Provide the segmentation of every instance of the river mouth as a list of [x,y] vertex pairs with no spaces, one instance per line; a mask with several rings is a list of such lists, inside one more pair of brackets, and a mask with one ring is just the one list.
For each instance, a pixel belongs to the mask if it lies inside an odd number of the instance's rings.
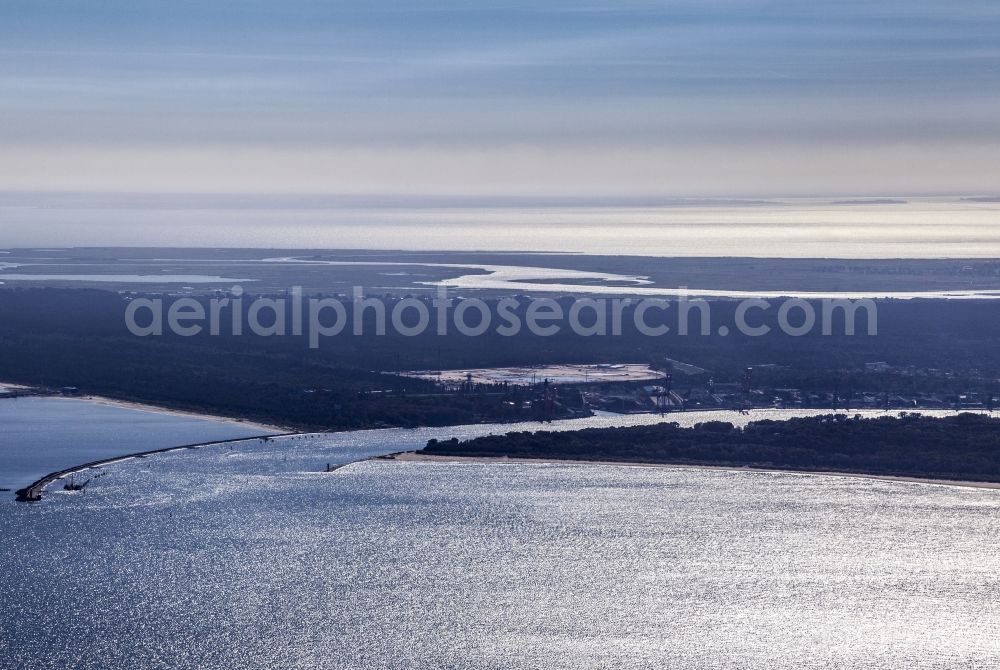
[[[152,463],[165,458],[213,458],[220,450],[235,455],[252,456],[261,466],[264,477],[286,471],[324,471],[331,466],[422,448],[431,440],[465,439],[510,432],[541,430],[559,432],[595,428],[641,426],[670,421],[686,427],[705,421],[725,421],[737,426],[764,419],[776,420],[830,414],[830,409],[695,410],[667,414],[649,413],[621,414],[597,410],[591,416],[544,422],[536,421],[411,428],[381,428],[328,433],[263,434],[259,426],[175,416],[59,398],[28,398],[15,401],[0,401],[0,412],[16,419],[0,442],[0,462],[10,481],[0,481],[7,488],[26,491],[29,484],[37,479],[35,502],[44,494],[61,493],[57,485],[72,474],[90,475],[113,471],[137,457]],[[163,446],[151,449],[136,449],[136,445],[150,445],[149,430],[162,430],[157,439]],[[881,410],[861,409],[851,411],[851,416],[885,416]],[[952,411],[927,409],[913,411],[928,416],[950,416]],[[88,441],[86,429],[90,420],[97,422],[93,440]],[[17,451],[31,444],[31,435],[36,441],[30,451]],[[109,443],[108,434],[118,434],[119,440]],[[75,443],[65,431],[77,436]],[[51,421],[54,412],[61,421]]]

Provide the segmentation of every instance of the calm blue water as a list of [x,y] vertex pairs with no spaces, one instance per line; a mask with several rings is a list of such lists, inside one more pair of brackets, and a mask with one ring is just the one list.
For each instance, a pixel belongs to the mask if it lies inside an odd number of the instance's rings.
[[[19,489],[48,473],[82,463],[129,453],[205,441],[234,439],[268,432],[253,426],[175,414],[171,414],[119,407],[76,399],[30,397],[14,399],[0,399],[0,488]],[[12,498],[13,493],[0,493],[0,500]]]
[[[0,504],[1,666],[43,668],[749,668],[927,668],[996,667],[1000,664],[1000,551],[1000,491],[808,475],[586,465],[359,462],[326,474],[324,465],[420,445],[429,437],[470,436],[499,428],[477,426],[444,429],[362,431],[209,447],[117,463],[84,494],[53,491],[39,504]],[[589,423],[647,422],[654,417],[599,417]],[[709,416],[676,415],[685,422]]]

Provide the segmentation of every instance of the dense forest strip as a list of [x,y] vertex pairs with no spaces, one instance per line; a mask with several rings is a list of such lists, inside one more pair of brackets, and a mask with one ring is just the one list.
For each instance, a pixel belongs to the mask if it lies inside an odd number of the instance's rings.
[[[1000,312],[990,300],[881,301],[878,310],[878,334],[788,337],[779,333],[773,311],[757,315],[773,332],[765,337],[701,334],[696,320],[688,337],[674,329],[662,337],[637,333],[627,312],[621,335],[582,337],[565,330],[548,338],[525,332],[508,338],[491,331],[476,338],[451,331],[444,337],[431,332],[417,337],[353,335],[350,323],[341,334],[323,341],[319,349],[310,349],[306,336],[238,336],[224,331],[219,335],[136,337],[125,328],[126,295],[91,289],[0,289],[0,379],[46,388],[78,387],[82,393],[308,430],[342,430],[396,426],[437,426],[535,418],[518,410],[517,399],[500,395],[440,394],[433,382],[390,374],[398,371],[455,369],[564,363],[647,363],[667,369],[672,358],[705,369],[705,374],[675,374],[674,391],[703,390],[709,382],[739,384],[747,367],[752,367],[755,388],[791,388],[846,397],[868,390],[878,395],[927,393],[939,396],[943,404],[927,406],[954,406],[964,394],[996,392],[1000,369],[1000,351],[994,343],[1000,329]],[[712,323],[732,325],[736,301],[712,301]],[[168,303],[177,296],[160,296]]]
[[1000,482],[1000,419],[981,414],[961,414],[940,419],[904,413],[897,417],[862,418],[845,415],[831,415],[776,421],[758,421],[741,428],[726,422],[705,422],[686,429],[672,423],[622,428],[606,428],[564,432],[518,432],[466,440],[430,441],[420,454],[463,457],[503,457],[529,459],[602,461],[656,464],[705,465],[805,471],[819,471],[981,482]]

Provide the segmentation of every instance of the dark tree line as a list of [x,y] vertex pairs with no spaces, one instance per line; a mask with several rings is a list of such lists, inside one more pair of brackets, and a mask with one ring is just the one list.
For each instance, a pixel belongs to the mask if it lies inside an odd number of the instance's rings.
[[[309,349],[306,336],[234,336],[223,330],[222,335],[135,337],[125,327],[126,296],[100,289],[0,289],[0,380],[57,387],[78,385],[84,392],[313,428],[349,428],[378,425],[436,425],[508,418],[508,406],[494,398],[466,397],[434,398],[432,383],[383,373],[396,371],[562,363],[638,362],[659,365],[668,357],[708,369],[706,375],[675,375],[675,391],[702,385],[709,379],[738,382],[746,365],[777,364],[755,369],[755,384],[844,392],[861,389],[947,393],[993,390],[993,380],[1000,378],[1000,349],[993,345],[1000,328],[1000,313],[990,301],[900,301],[879,303],[879,335],[790,337],[777,333],[763,337],[702,335],[695,319],[690,335],[647,336],[636,331],[626,310],[622,335],[581,337],[566,330],[547,338],[527,333],[508,338],[491,331],[475,338],[452,331],[446,336],[353,336],[349,325],[341,335],[323,340],[320,349]],[[864,363],[883,360],[894,366],[914,365],[929,371],[918,375],[865,372]],[[712,301],[712,319],[715,324],[732,323],[735,301]],[[374,389],[393,393],[360,399],[358,394]],[[775,326],[773,313],[759,313],[762,322]],[[176,298],[162,295],[166,305]]]
[[1000,420],[981,414],[960,414],[941,419],[904,413],[898,417],[861,418],[838,415],[755,422],[741,428],[726,422],[704,422],[687,429],[671,423],[625,428],[592,429],[564,432],[521,432],[463,440],[430,441],[422,453],[453,456],[501,456],[524,458],[740,466],[797,470],[835,471],[978,481],[1000,481]]

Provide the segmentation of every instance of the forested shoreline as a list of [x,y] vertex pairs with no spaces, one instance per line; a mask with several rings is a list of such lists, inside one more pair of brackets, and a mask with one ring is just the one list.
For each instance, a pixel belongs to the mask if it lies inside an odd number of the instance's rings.
[[476,438],[471,440],[432,441],[419,453],[438,456],[485,457],[734,466],[809,471],[825,471],[1000,483],[1000,419],[983,414],[962,414],[941,418],[904,413],[874,418],[836,414],[779,421],[757,421],[741,428],[727,422],[709,421],[685,429],[673,423],[623,428],[607,428],[562,432],[520,432]]

